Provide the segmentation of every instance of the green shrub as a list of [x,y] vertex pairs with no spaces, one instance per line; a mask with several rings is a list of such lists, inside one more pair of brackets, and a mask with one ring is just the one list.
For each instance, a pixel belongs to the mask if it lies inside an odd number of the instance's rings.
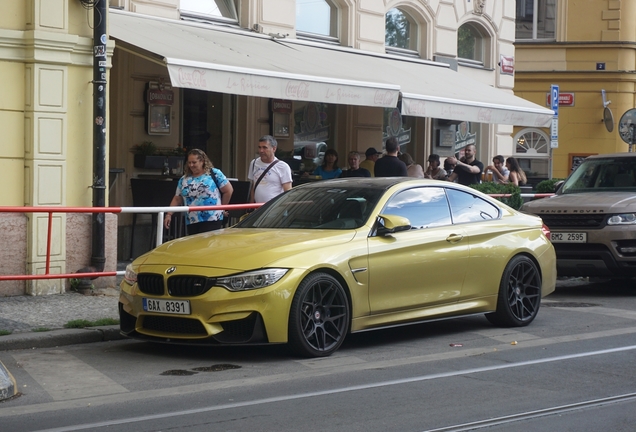
[[68,322],[63,326],[66,328],[83,328],[92,326],[92,322],[87,320],[81,319],[77,319],[79,320],[72,320]]
[[547,179],[540,182],[536,185],[536,193],[554,193],[555,191],[555,184],[560,181],[564,180],[566,179],[560,178],[555,178],[551,179]]
[[10,335],[12,332],[13,331],[0,329],[0,336]]
[[491,182],[483,182],[485,183],[470,185],[471,189],[472,188],[486,194],[510,194],[510,197],[498,197],[496,199],[513,208],[519,210],[523,203],[521,195],[521,189],[513,184],[499,184]]

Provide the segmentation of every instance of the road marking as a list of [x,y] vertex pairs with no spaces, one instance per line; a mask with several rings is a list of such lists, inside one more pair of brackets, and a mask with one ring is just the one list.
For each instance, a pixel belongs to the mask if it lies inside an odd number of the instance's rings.
[[[352,364],[335,369],[331,368],[322,368],[282,374],[266,375],[229,380],[179,386],[142,391],[93,397],[88,399],[79,399],[13,407],[9,410],[0,410],[0,418],[51,411],[84,407],[89,403],[94,407],[131,401],[164,397],[175,397],[200,392],[207,392],[244,387],[250,387],[297,380],[318,378],[324,376],[411,365],[488,354],[494,351],[501,352],[523,348],[531,348],[617,336],[636,334],[636,326],[589,333],[573,334],[550,338],[531,340],[514,346],[506,343],[486,347],[472,348],[451,348],[446,352],[396,359]],[[336,352],[334,358],[339,357],[340,352]]]
[[118,384],[94,368],[72,355],[62,350],[52,350],[48,351],[26,351],[12,354],[17,363],[56,401],[124,393],[129,392],[126,388]]
[[62,432],[92,429],[117,425],[121,425],[168,418],[239,408],[306,398],[310,398],[343,393],[384,387],[444,378],[454,377],[528,366],[608,354],[636,350],[636,345],[622,347],[546,358],[512,363],[459,370],[386,381],[365,384],[312,392],[252,400],[252,401],[237,402],[200,408],[127,418],[93,423],[68,426],[37,431],[33,432]]

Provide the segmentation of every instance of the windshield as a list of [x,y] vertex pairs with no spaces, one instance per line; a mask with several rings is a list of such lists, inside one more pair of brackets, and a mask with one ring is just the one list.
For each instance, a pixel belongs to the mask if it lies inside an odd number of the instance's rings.
[[384,192],[382,188],[374,188],[354,186],[349,187],[338,185],[319,187],[313,186],[295,188],[271,201],[240,222],[236,227],[241,228],[328,229],[353,229],[361,227],[367,221],[371,212]]
[[623,158],[589,159],[585,160],[565,182],[559,192],[563,194],[574,193],[600,191],[620,191],[631,192],[636,191],[636,184],[635,180],[636,168],[636,157],[632,158]]

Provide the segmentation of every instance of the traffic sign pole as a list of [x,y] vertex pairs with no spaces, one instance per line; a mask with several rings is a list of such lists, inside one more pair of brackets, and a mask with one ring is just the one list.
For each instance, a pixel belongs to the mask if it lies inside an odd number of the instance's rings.
[[551,103],[551,109],[555,112],[552,119],[551,130],[550,149],[549,168],[550,178],[552,178],[552,153],[553,149],[558,148],[558,122],[559,100],[559,85],[553,84],[550,91]]

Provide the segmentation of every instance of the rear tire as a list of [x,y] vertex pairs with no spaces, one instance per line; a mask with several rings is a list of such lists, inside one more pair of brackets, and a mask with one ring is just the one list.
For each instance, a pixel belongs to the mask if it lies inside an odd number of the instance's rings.
[[518,255],[509,262],[502,275],[498,296],[497,308],[495,312],[486,314],[486,318],[493,324],[504,327],[519,327],[526,326],[534,320],[539,310],[541,299],[541,276],[535,263],[528,256]]
[[289,322],[289,345],[292,350],[301,356],[310,357],[322,357],[329,356],[338,349],[343,342],[349,329],[350,317],[349,305],[346,293],[341,284],[331,275],[322,272],[309,275],[301,282],[295,294],[290,311]]

